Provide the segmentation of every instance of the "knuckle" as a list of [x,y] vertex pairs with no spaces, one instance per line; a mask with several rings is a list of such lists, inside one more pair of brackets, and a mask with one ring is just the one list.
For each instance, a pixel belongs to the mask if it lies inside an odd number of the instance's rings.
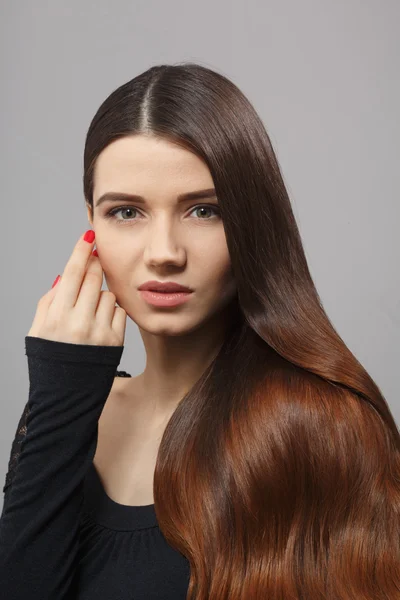
[[92,281],[97,284],[101,279],[102,282],[102,277],[98,271],[92,270],[92,268],[88,269],[85,275],[85,279]]
[[43,296],[41,297],[40,297],[37,303],[38,308],[39,307],[43,307],[46,303],[46,298],[47,297]]
[[46,329],[47,329],[51,332],[55,332],[61,329],[62,325],[62,320],[60,315],[48,313],[46,317],[45,323]]
[[73,262],[69,262],[66,266],[64,271],[64,275],[71,276],[73,277],[78,276],[81,274],[82,268],[80,264],[74,261]]
[[108,290],[104,290],[103,292],[102,290],[102,296],[106,299],[111,301],[114,302],[116,301],[116,295],[112,292]]
[[83,320],[78,319],[74,318],[69,325],[69,331],[72,336],[76,339],[87,339],[90,333],[91,329],[90,324]]

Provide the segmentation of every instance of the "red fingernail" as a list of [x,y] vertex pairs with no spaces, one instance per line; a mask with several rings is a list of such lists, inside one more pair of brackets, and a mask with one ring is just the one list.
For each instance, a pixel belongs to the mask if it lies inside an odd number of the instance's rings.
[[95,232],[92,230],[88,230],[85,234],[83,239],[89,243],[91,243],[94,241],[95,237]]
[[94,256],[98,256],[98,254],[97,249],[94,249],[92,253]]
[[54,281],[52,285],[52,288],[54,288],[54,287],[58,282],[60,279],[60,275],[58,275],[56,279]]

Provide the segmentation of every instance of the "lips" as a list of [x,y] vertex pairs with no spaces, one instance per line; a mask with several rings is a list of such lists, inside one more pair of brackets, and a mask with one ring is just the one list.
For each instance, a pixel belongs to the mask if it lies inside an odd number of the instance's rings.
[[163,293],[172,293],[183,292],[188,293],[194,291],[190,288],[182,285],[175,282],[161,282],[153,280],[154,281],[148,281],[141,285],[138,289],[141,290],[146,290]]

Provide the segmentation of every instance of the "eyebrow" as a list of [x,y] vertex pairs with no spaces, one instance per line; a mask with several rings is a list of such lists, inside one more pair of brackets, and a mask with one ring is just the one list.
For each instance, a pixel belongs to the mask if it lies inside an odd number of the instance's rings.
[[[97,207],[107,201],[113,202],[128,201],[132,201],[145,204],[146,200],[143,196],[120,192],[106,192],[96,201],[95,206]],[[177,197],[178,203],[192,200],[216,198],[216,192],[215,188],[210,188],[181,194]]]

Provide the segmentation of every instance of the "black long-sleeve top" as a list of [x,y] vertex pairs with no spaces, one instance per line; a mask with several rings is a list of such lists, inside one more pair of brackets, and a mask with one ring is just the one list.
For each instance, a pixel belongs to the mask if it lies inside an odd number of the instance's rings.
[[29,396],[18,426],[12,449],[4,489],[4,503],[0,523],[0,596],[12,600],[157,600],[186,600],[190,572],[188,560],[168,544],[158,526],[154,504],[145,506],[129,506],[118,504],[107,496],[93,462],[97,444],[98,421],[112,386],[123,351],[124,346],[97,346],[73,344],[26,336],[25,343],[29,374]]

